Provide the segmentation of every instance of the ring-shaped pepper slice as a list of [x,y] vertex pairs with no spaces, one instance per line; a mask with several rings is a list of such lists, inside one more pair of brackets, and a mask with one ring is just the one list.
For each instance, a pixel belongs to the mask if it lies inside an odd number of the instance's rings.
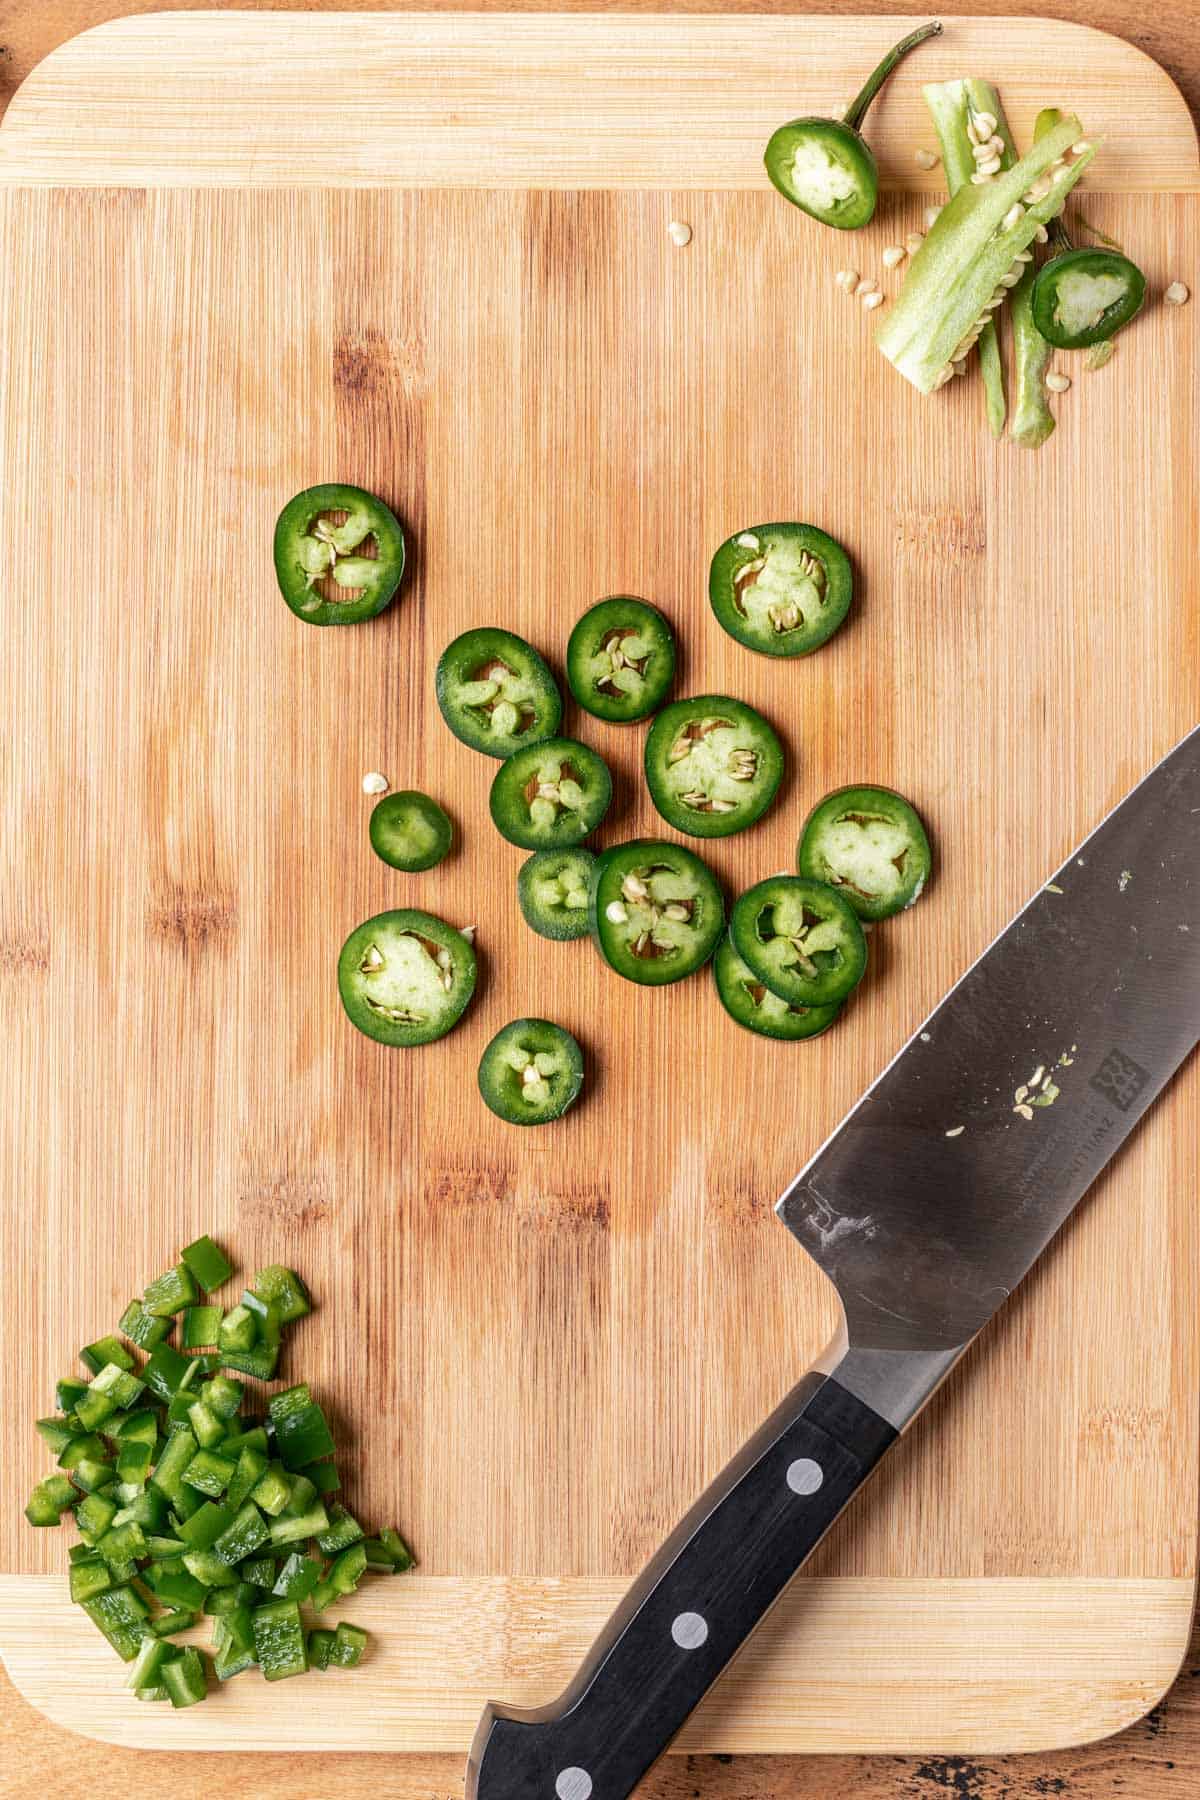
[[549,668],[538,652],[521,637],[500,628],[474,628],[458,636],[443,652],[436,669],[435,686],[438,705],[449,728],[465,745],[502,760],[524,747],[556,734],[563,710],[560,692]]
[[599,601],[580,618],[570,634],[566,658],[567,680],[576,702],[593,715],[611,722],[628,722],[647,717],[661,703],[674,677],[676,655],[674,635],[666,619],[653,605],[632,596],[615,596]]
[[825,644],[844,622],[852,600],[853,582],[849,559],[839,543],[818,527],[794,522],[779,522],[750,527],[733,535],[719,547],[712,560],[709,581],[710,604],[722,628],[748,648],[774,657],[806,656]]
[[508,841],[530,850],[575,846],[600,824],[611,802],[612,788],[610,772],[602,757],[588,746],[570,738],[551,738],[517,751],[506,760],[494,778],[490,793],[490,810],[495,826]]
[[690,975],[710,958],[725,929],[724,898],[714,875],[695,853],[679,845],[658,840],[639,840],[607,850],[598,857],[592,875],[589,903],[590,928],[602,956],[621,976],[643,985],[665,985]]
[[844,1000],[861,979],[866,967],[867,949],[861,923],[846,899],[834,887],[799,877],[779,876],[760,882],[742,894],[732,906],[729,935],[738,954],[765,985],[790,1005],[827,1006]]
[[539,935],[552,940],[572,940],[588,935],[588,894],[595,857],[591,851],[578,846],[569,849],[536,851],[520,868],[517,879],[518,899],[525,922]]
[[485,1049],[479,1065],[478,1080],[481,1095],[491,1111],[506,1122],[522,1126],[538,1125],[557,1119],[578,1099],[584,1084],[584,1059],[579,1043],[571,1033],[557,1025],[541,1019],[525,1018],[510,1022],[499,1031]]
[[413,872],[428,870],[442,861],[449,851],[453,834],[451,822],[443,807],[419,790],[401,790],[384,796],[372,810],[369,826],[370,842],[377,855],[390,866],[399,870]]
[[648,735],[644,753],[645,773],[653,804],[665,820],[682,833],[703,838],[727,836],[744,829],[760,818],[775,796],[783,775],[783,749],[777,734],[765,718],[750,706],[723,696],[708,695],[671,703],[657,716]]
[[1043,265],[1032,284],[1032,307],[1034,322],[1042,336],[1055,347],[1070,351],[1108,340],[1139,311],[1144,302],[1146,285],[1143,273],[1129,258],[1111,248],[1069,248]]
[[472,997],[476,982],[476,959],[473,947],[460,932],[435,916],[417,909],[400,909],[379,914],[358,925],[343,944],[338,963],[338,986],[344,1008],[353,1024],[364,1034],[386,1045],[403,1048],[424,1044],[443,1036],[455,1025]]
[[815,1007],[789,1003],[776,995],[755,975],[726,936],[717,948],[712,964],[717,992],[724,1008],[739,1025],[759,1035],[773,1039],[793,1041],[815,1037],[827,1029],[842,1011],[839,1003]]
[[[295,495],[280,512],[274,531],[274,561],[278,584],[289,609],[305,622],[320,626],[353,624],[377,615],[392,601],[399,587],[405,564],[405,540],[401,524],[382,500],[355,485],[318,484]],[[327,598],[316,585],[328,576],[339,598]],[[374,540],[375,556],[364,555],[368,538]],[[337,523],[332,515],[346,515]]]
[[930,844],[920,817],[902,795],[876,786],[847,786],[829,794],[813,808],[804,825],[797,849],[797,866],[801,876],[836,887],[861,919],[880,920],[912,906],[924,890],[931,868]]

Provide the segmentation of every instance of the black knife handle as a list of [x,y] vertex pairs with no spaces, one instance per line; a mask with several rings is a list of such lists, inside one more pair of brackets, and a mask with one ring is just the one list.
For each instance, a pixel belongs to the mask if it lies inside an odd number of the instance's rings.
[[630,1589],[562,1697],[536,1713],[488,1706],[478,1728],[468,1769],[467,1800],[626,1800],[898,1436],[894,1428],[829,1375],[810,1373],[801,1381],[696,1503]]

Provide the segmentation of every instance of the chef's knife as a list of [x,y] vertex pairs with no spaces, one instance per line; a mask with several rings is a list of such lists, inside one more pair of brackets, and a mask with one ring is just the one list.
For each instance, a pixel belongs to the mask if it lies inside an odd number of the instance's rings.
[[845,1313],[840,1336],[706,1491],[632,1587],[562,1697],[537,1712],[488,1706],[478,1729],[468,1769],[467,1800],[625,1800],[881,1459],[1029,1268],[1200,1038],[1200,733],[1197,728],[1117,807],[967,972],[783,1195],[779,1216],[836,1285]]

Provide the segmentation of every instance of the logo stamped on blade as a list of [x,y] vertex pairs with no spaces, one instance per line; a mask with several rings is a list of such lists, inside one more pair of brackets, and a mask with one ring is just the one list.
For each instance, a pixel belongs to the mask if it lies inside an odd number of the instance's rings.
[[1127,1111],[1136,1101],[1150,1080],[1149,1074],[1134,1060],[1115,1046],[1107,1054],[1090,1082],[1093,1089],[1123,1112]]

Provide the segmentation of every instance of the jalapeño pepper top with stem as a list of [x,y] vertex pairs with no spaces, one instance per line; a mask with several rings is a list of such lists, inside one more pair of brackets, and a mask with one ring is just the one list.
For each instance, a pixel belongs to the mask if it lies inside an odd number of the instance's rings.
[[941,23],[934,20],[905,37],[880,62],[841,120],[818,117],[800,117],[778,128],[769,140],[763,160],[771,182],[786,199],[820,222],[841,229],[855,229],[868,223],[876,210],[879,177],[876,159],[859,130],[869,107],[899,62],[919,44],[943,31]]
[[[278,583],[289,608],[302,620],[319,626],[356,623],[376,615],[389,604],[398,589],[405,563],[405,538],[398,520],[381,500],[359,487],[328,482],[305,489],[290,500],[278,517],[274,537],[274,560]],[[331,580],[331,597],[324,596],[316,584],[327,577]],[[364,553],[373,539],[375,556]],[[336,523],[333,514],[345,515]]]

